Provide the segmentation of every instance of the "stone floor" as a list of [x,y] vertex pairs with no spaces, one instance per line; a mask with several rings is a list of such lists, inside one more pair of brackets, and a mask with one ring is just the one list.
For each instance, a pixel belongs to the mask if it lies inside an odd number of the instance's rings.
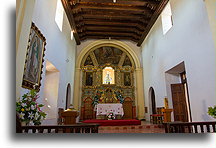
[[141,125],[137,125],[123,126],[100,126],[99,129],[99,133],[165,133],[165,131],[163,127],[163,125],[158,125],[150,123],[150,122],[143,121],[142,120]]

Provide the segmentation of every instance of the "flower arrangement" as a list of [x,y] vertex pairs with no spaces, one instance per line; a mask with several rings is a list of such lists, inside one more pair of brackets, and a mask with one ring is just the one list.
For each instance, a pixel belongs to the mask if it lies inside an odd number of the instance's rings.
[[21,122],[26,122],[26,125],[32,124],[36,125],[40,125],[42,120],[45,119],[46,115],[47,114],[40,109],[40,108],[44,106],[43,104],[39,104],[35,101],[39,98],[39,96],[36,91],[37,90],[33,90],[35,89],[31,90],[27,93],[22,96],[22,100],[19,99],[17,103],[16,101],[16,111],[18,112]]
[[216,106],[212,107],[209,107],[208,110],[208,114],[214,118],[216,119]]
[[108,112],[107,115],[107,119],[110,120],[115,119],[115,116],[113,112]]

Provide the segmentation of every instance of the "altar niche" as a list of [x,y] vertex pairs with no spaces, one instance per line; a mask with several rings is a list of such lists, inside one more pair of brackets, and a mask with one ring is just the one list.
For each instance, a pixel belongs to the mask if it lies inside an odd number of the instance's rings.
[[[134,62],[130,55],[126,52],[114,47],[104,46],[106,47],[101,47],[90,51],[86,54],[82,62],[81,68],[83,73],[82,83],[81,114],[81,120],[89,119],[89,115],[87,118],[86,110],[86,101],[83,101],[87,98],[91,98],[88,100],[92,100],[92,103],[88,102],[90,104],[92,104],[92,108],[99,103],[119,103],[123,104],[125,98],[131,98],[131,104],[132,108],[127,106],[127,101],[125,105],[125,109],[127,109],[125,117],[133,119],[132,118],[136,117],[135,113],[136,109],[135,103],[134,84]],[[128,116],[127,113],[131,113]]]
[[115,84],[115,82],[114,69],[111,67],[105,67],[103,70],[103,84]]

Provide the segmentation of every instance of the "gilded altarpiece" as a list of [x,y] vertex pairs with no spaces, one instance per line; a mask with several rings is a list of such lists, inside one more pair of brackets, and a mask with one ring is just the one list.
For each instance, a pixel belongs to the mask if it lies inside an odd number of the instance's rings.
[[[85,59],[83,59],[83,63],[81,68],[83,73],[82,89],[81,108],[81,120],[89,119],[89,117],[96,118],[96,112],[94,111],[86,113],[87,110],[94,110],[94,103],[122,103],[124,109],[125,115],[121,118],[128,119],[136,118],[136,108],[135,104],[134,85],[134,67],[133,60],[129,58],[130,56],[126,53],[119,49],[112,47],[107,46],[105,47],[101,47],[92,51],[87,54]],[[103,78],[103,70],[108,67],[114,70],[114,76],[107,71],[106,78]],[[110,80],[115,79],[114,84],[109,84],[109,81],[105,84],[103,83],[104,79],[110,79]],[[92,106],[89,106],[89,101],[92,100]],[[122,95],[122,99],[118,97]],[[84,104],[88,101],[88,105]],[[115,78],[110,77],[111,75]],[[97,102],[94,100],[98,99]],[[92,115],[88,114],[91,113]]]

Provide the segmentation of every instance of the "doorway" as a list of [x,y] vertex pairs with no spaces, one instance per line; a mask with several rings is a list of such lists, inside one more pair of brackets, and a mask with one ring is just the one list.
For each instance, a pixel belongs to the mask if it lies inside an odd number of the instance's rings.
[[178,84],[171,84],[172,100],[173,104],[174,120],[177,121],[188,122],[188,113],[186,101],[186,96],[184,88],[184,84],[180,83]]
[[179,64],[167,71],[165,77],[166,75],[167,91],[168,101],[172,104],[173,112],[173,117],[174,121],[190,122],[192,121],[191,116],[190,107],[189,94],[187,81],[186,74],[185,64],[186,63],[182,62]]
[[152,86],[149,90],[150,98],[150,104],[151,110],[150,108],[150,113],[155,114],[156,114],[156,105],[155,96],[155,92]]
[[58,70],[51,62],[47,61],[46,62],[46,70],[44,86],[44,96],[45,100],[43,109],[47,114],[47,116],[45,120],[44,121],[48,124],[57,124],[57,121],[56,121],[58,113],[57,106],[58,98],[59,80],[60,74]]
[[71,103],[70,101],[71,95],[71,87],[70,83],[68,83],[66,93],[66,103],[65,110],[69,108]]

